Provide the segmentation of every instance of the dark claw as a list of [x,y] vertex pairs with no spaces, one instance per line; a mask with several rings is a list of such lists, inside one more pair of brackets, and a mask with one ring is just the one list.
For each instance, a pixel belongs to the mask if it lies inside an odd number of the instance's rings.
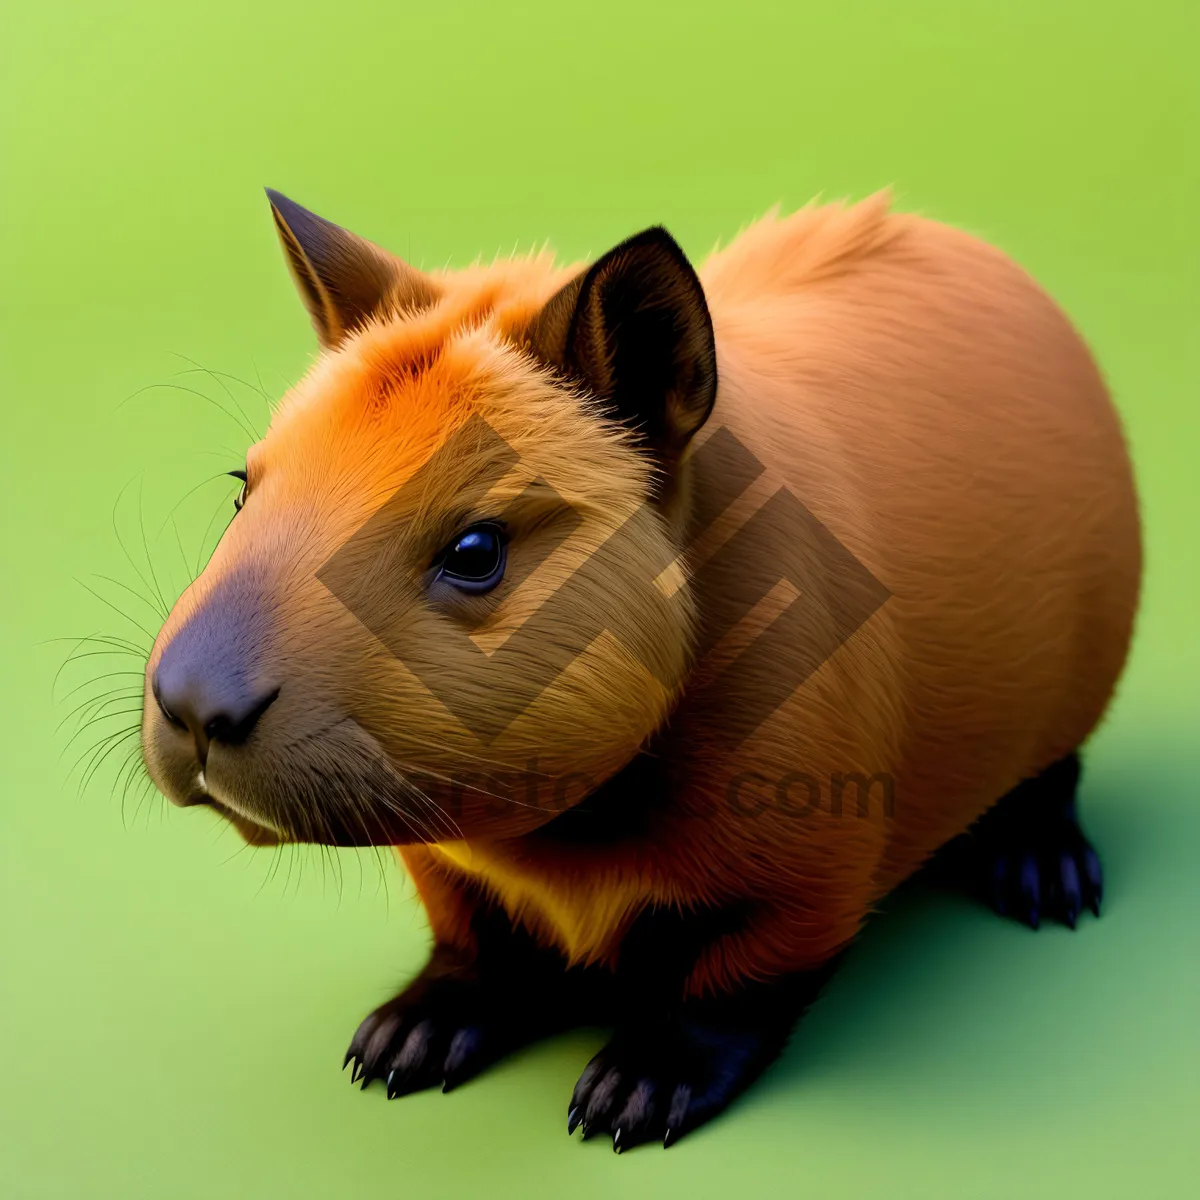
[[669,1149],[675,1142],[677,1138],[674,1132],[671,1128],[667,1128],[664,1135],[663,1142],[664,1149]]
[[616,1127],[613,1134],[612,1145],[614,1152],[619,1154],[622,1150],[621,1139],[622,1131],[620,1127]]
[[610,1129],[613,1110],[621,1085],[621,1073],[614,1068],[609,1068],[602,1075],[587,1100],[584,1116],[583,1131],[583,1139],[587,1140],[602,1129]]
[[390,1073],[389,1078],[393,1075],[397,1077],[388,1092],[388,1099],[393,1099],[413,1093],[424,1086],[419,1073],[401,1070]]
[[467,1059],[479,1051],[482,1040],[479,1030],[472,1027],[466,1027],[458,1030],[451,1039],[445,1062],[445,1068],[448,1074],[456,1074]]
[[1097,918],[1100,914],[1100,906],[1103,890],[1103,879],[1101,866],[1098,856],[1090,846],[1085,848],[1083,855],[1083,868],[1091,892],[1090,907]]
[[351,1078],[352,1084],[358,1082],[365,1074],[365,1068],[363,1062],[355,1058],[355,1066]]
[[346,1067],[355,1057],[354,1051],[352,1049],[347,1051],[343,1063],[342,1071],[344,1071]]
[[660,1137],[663,1125],[661,1107],[656,1101],[662,1084],[651,1077],[642,1076],[630,1090],[612,1123],[615,1129],[614,1148],[622,1151],[641,1144],[653,1138]]
[[1070,929],[1075,929],[1082,902],[1078,868],[1073,857],[1068,854],[1063,857],[1060,870],[1060,877],[1063,908],[1063,918]]
[[[678,1085],[673,1093],[667,1118],[668,1134],[672,1142],[679,1140],[687,1130],[686,1122],[692,1099],[692,1090],[685,1085]],[[665,1137],[664,1146],[669,1145]]]
[[1019,880],[1019,891],[1025,920],[1035,931],[1040,925],[1040,877],[1037,860],[1030,854],[1022,862]]
[[476,1026],[468,1026],[457,1030],[451,1039],[443,1067],[443,1092],[449,1092],[470,1076],[472,1066],[477,1065],[484,1042],[482,1031]]
[[579,1105],[571,1108],[568,1114],[568,1126],[567,1124],[568,1135],[573,1135],[581,1120],[581,1114]]

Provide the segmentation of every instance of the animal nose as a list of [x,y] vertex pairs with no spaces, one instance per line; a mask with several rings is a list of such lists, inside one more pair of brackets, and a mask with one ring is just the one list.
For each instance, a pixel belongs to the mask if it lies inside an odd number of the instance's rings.
[[211,742],[233,747],[244,743],[261,717],[279,695],[279,688],[256,690],[236,673],[207,672],[164,658],[152,680],[152,691],[163,717],[173,726],[191,733],[201,765],[205,766]]

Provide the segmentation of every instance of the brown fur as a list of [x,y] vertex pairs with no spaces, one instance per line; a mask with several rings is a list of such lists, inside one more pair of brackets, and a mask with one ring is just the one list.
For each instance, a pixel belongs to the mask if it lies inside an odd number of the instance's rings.
[[[148,683],[170,639],[207,605],[232,605],[270,611],[253,647],[257,671],[282,689],[248,747],[209,755],[206,794],[243,825],[289,838],[396,841],[441,943],[470,944],[468,878],[541,938],[578,962],[609,962],[633,916],[651,904],[686,908],[752,899],[754,920],[706,949],[687,986],[695,994],[818,965],[848,943],[874,904],[1008,790],[1080,745],[1101,718],[1126,655],[1140,580],[1139,532],[1130,469],[1117,419],[1088,351],[1051,300],[1003,255],[969,236],[916,217],[889,214],[884,196],[850,207],[816,207],[756,224],[699,270],[715,332],[720,389],[704,434],[728,428],[767,469],[673,572],[682,602],[629,615],[622,581],[676,556],[695,498],[719,486],[684,462],[662,507],[646,508],[657,464],[526,349],[544,304],[576,276],[541,257],[439,275],[415,288],[420,304],[385,297],[365,326],[325,337],[331,348],[284,401],[264,439],[250,451],[248,503],[162,630],[147,669],[145,756],[156,781],[180,803],[198,797],[194,758],[157,712]],[[779,486],[793,492],[887,589],[891,598],[733,754],[711,735],[765,684],[752,670],[718,695],[699,686],[748,629],[735,631],[710,662],[692,663],[696,617],[736,597],[744,582],[713,551]],[[628,517],[638,523],[621,565],[582,602],[601,625],[627,632],[598,638],[493,742],[478,740],[419,681],[414,666],[439,673],[477,706],[494,702],[447,631],[466,621],[492,649],[530,618]],[[465,512],[458,498],[485,464],[468,450],[439,462],[425,488],[361,555],[359,578],[403,652],[393,655],[316,578],[323,565],[476,412],[521,456],[484,505]],[[668,783],[637,836],[600,845],[529,836],[551,813],[526,804],[528,763],[548,787],[575,771],[597,782],[613,776],[652,737]],[[572,514],[580,524],[521,586],[440,608],[421,591],[428,560],[463,525],[505,511],[515,557],[550,544]],[[775,802],[775,783],[797,769],[818,780],[887,774],[895,804],[836,805],[832,788],[800,816]],[[761,627],[787,597],[773,596],[750,616]],[[751,817],[729,806],[731,784],[752,808]],[[829,598],[815,595],[811,621],[823,621]]]

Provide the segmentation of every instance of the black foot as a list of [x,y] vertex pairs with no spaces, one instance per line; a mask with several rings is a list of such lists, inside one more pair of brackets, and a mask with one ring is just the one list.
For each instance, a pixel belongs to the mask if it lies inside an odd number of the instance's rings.
[[968,837],[974,888],[999,913],[1037,929],[1043,920],[1052,918],[1074,929],[1084,908],[1099,916],[1103,884],[1100,860],[1077,822],[1075,792],[1079,776],[1078,758],[1073,754],[1009,793],[979,822]]
[[762,1035],[750,1030],[734,1031],[707,1028],[697,1023],[680,1021],[654,1034],[616,1036],[587,1066],[575,1087],[568,1113],[568,1133],[581,1125],[585,1140],[599,1133],[611,1134],[613,1149],[618,1152],[647,1141],[658,1140],[666,1147],[722,1111],[757,1076],[780,1049],[778,1044],[768,1048]]
[[798,1016],[810,1004],[834,969],[832,961],[821,969],[749,988],[733,996],[688,1002],[659,1020],[620,1027],[610,1042],[592,1059],[577,1082],[568,1110],[568,1134],[582,1125],[584,1139],[600,1134],[611,1134],[613,1150],[618,1153],[652,1139],[667,1147],[723,1111],[779,1055]]
[[384,1080],[389,1098],[440,1085],[446,1091],[471,1077],[520,1043],[516,1029],[497,1020],[488,1002],[487,989],[479,984],[450,977],[431,981],[422,977],[398,996],[369,1015],[358,1028],[343,1065],[353,1063],[352,1080],[366,1088],[374,1079]]
[[447,1092],[512,1051],[538,1039],[596,1019],[595,1006],[604,999],[591,971],[567,967],[560,956],[540,950],[527,935],[510,927],[505,918],[491,912],[478,922],[479,954],[469,959],[446,947],[436,947],[426,968],[404,991],[369,1015],[358,1027],[342,1066],[353,1064],[352,1079],[366,1088],[375,1079],[384,1081],[389,1099],[439,1085]]

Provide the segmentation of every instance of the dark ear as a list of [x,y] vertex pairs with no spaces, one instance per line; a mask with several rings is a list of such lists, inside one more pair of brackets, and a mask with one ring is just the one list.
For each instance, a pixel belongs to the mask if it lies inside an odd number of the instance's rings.
[[318,216],[272,189],[266,189],[276,227],[291,274],[323,348],[332,348],[372,316],[387,308],[422,308],[434,302],[439,294],[435,284],[421,273],[379,247]]
[[550,299],[532,324],[526,338],[535,356],[586,386],[605,406],[611,416],[636,430],[648,446],[666,461],[675,458],[709,415],[716,395],[717,375],[712,325],[701,283],[679,246],[664,229],[653,227],[620,244]]

